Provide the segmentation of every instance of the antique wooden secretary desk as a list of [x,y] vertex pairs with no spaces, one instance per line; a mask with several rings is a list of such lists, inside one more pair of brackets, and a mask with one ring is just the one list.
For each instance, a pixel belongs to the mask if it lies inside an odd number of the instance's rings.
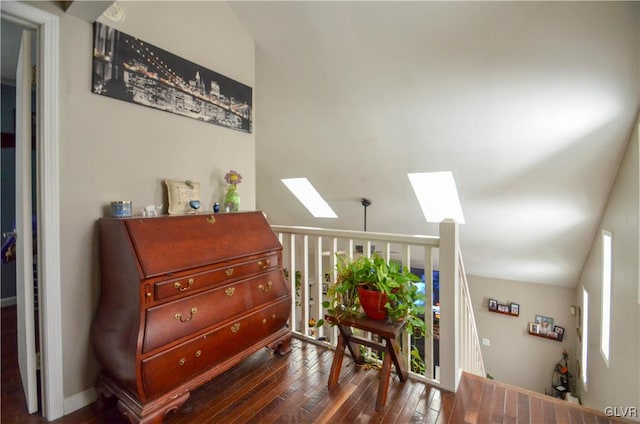
[[101,275],[101,297],[92,329],[92,340],[97,357],[103,369],[96,385],[100,403],[114,396],[118,399],[118,409],[131,423],[160,423],[168,412],[176,410],[188,399],[191,390],[205,383],[267,345],[282,354],[290,350],[290,332],[286,325],[291,309],[290,291],[282,269],[282,248],[261,212],[243,212],[226,214],[171,216],[147,218],[104,218],[99,220]]

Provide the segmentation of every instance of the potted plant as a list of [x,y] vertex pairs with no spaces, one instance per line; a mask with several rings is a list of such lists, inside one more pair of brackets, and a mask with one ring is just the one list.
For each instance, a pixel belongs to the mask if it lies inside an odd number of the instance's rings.
[[[355,316],[361,315],[362,308],[371,319],[387,319],[391,321],[406,320],[406,330],[418,337],[424,335],[425,330],[424,315],[424,295],[418,291],[418,287],[413,283],[421,281],[419,277],[411,273],[394,260],[386,261],[378,253],[370,257],[362,256],[354,259],[338,254],[336,268],[337,274],[336,283],[329,287],[328,294],[329,300],[322,303],[328,314],[333,316],[339,321],[342,317]],[[368,300],[370,295],[374,300]],[[370,305],[372,309],[368,310]]]

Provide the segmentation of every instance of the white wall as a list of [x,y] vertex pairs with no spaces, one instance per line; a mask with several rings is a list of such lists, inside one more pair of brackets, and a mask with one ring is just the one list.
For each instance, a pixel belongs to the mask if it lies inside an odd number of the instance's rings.
[[[91,93],[92,25],[62,12],[57,2],[29,2],[60,17],[60,137],[61,273],[64,380],[64,395],[67,399],[93,386],[98,369],[89,340],[90,327],[98,297],[99,283],[96,220],[105,215],[111,200],[132,200],[136,212],[146,204],[164,202],[167,207],[162,180],[166,178],[201,182],[202,205],[211,211],[212,203],[223,196],[224,174],[230,169],[238,170],[244,178],[239,188],[242,210],[255,209],[255,136]],[[127,19],[119,25],[100,19],[105,23],[184,58],[255,88],[254,42],[225,2],[182,2],[121,2]]]
[[[608,367],[600,353],[601,293],[601,266],[602,244],[600,230],[596,235],[580,279],[578,294],[578,302],[582,303],[582,286],[589,292],[589,310],[587,386],[586,390],[580,385],[580,395],[583,403],[593,408],[601,410],[608,406],[636,407],[640,412],[640,335],[639,236],[639,188],[640,182],[639,161],[639,131],[636,127],[620,167],[599,227],[613,233],[613,251],[611,307],[610,362]],[[582,348],[579,342],[577,348]]]
[[[575,304],[576,290],[572,288],[497,279],[467,275],[479,336],[490,340],[490,346],[481,346],[486,372],[497,380],[541,393],[551,389],[552,372],[556,363],[562,359],[562,350],[568,349],[572,369],[575,364],[576,317],[570,314],[570,306]],[[565,327],[565,334],[562,342],[528,335],[528,323],[535,320],[535,314],[554,318],[555,325]],[[520,315],[515,317],[487,311],[489,298],[495,299],[500,303],[518,303],[520,307]]]

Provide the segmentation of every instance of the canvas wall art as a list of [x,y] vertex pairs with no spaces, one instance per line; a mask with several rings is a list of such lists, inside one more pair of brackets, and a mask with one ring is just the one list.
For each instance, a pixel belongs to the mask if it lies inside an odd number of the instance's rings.
[[252,88],[232,79],[101,23],[95,22],[94,28],[92,93],[146,106],[199,120],[205,122],[251,133],[253,120],[252,99]]

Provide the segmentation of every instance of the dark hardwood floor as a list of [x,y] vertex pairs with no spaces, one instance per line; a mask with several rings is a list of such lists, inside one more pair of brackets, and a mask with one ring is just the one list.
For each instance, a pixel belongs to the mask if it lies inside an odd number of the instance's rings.
[[[330,393],[326,387],[334,351],[294,339],[291,353],[284,357],[275,356],[265,349],[249,357],[245,361],[192,392],[190,397],[179,411],[165,420],[166,424],[209,423],[443,423],[609,423],[616,422],[596,412],[545,396],[474,376],[465,375],[456,394],[413,380],[402,383],[393,373],[386,406],[380,413],[375,411],[379,371],[354,367],[352,361],[345,359],[338,388]],[[27,415],[16,358],[15,307],[2,308],[2,354],[1,423],[46,423],[45,419],[37,414]],[[53,422],[75,424],[116,424],[125,422],[118,414],[114,404],[99,411],[93,404]]]

